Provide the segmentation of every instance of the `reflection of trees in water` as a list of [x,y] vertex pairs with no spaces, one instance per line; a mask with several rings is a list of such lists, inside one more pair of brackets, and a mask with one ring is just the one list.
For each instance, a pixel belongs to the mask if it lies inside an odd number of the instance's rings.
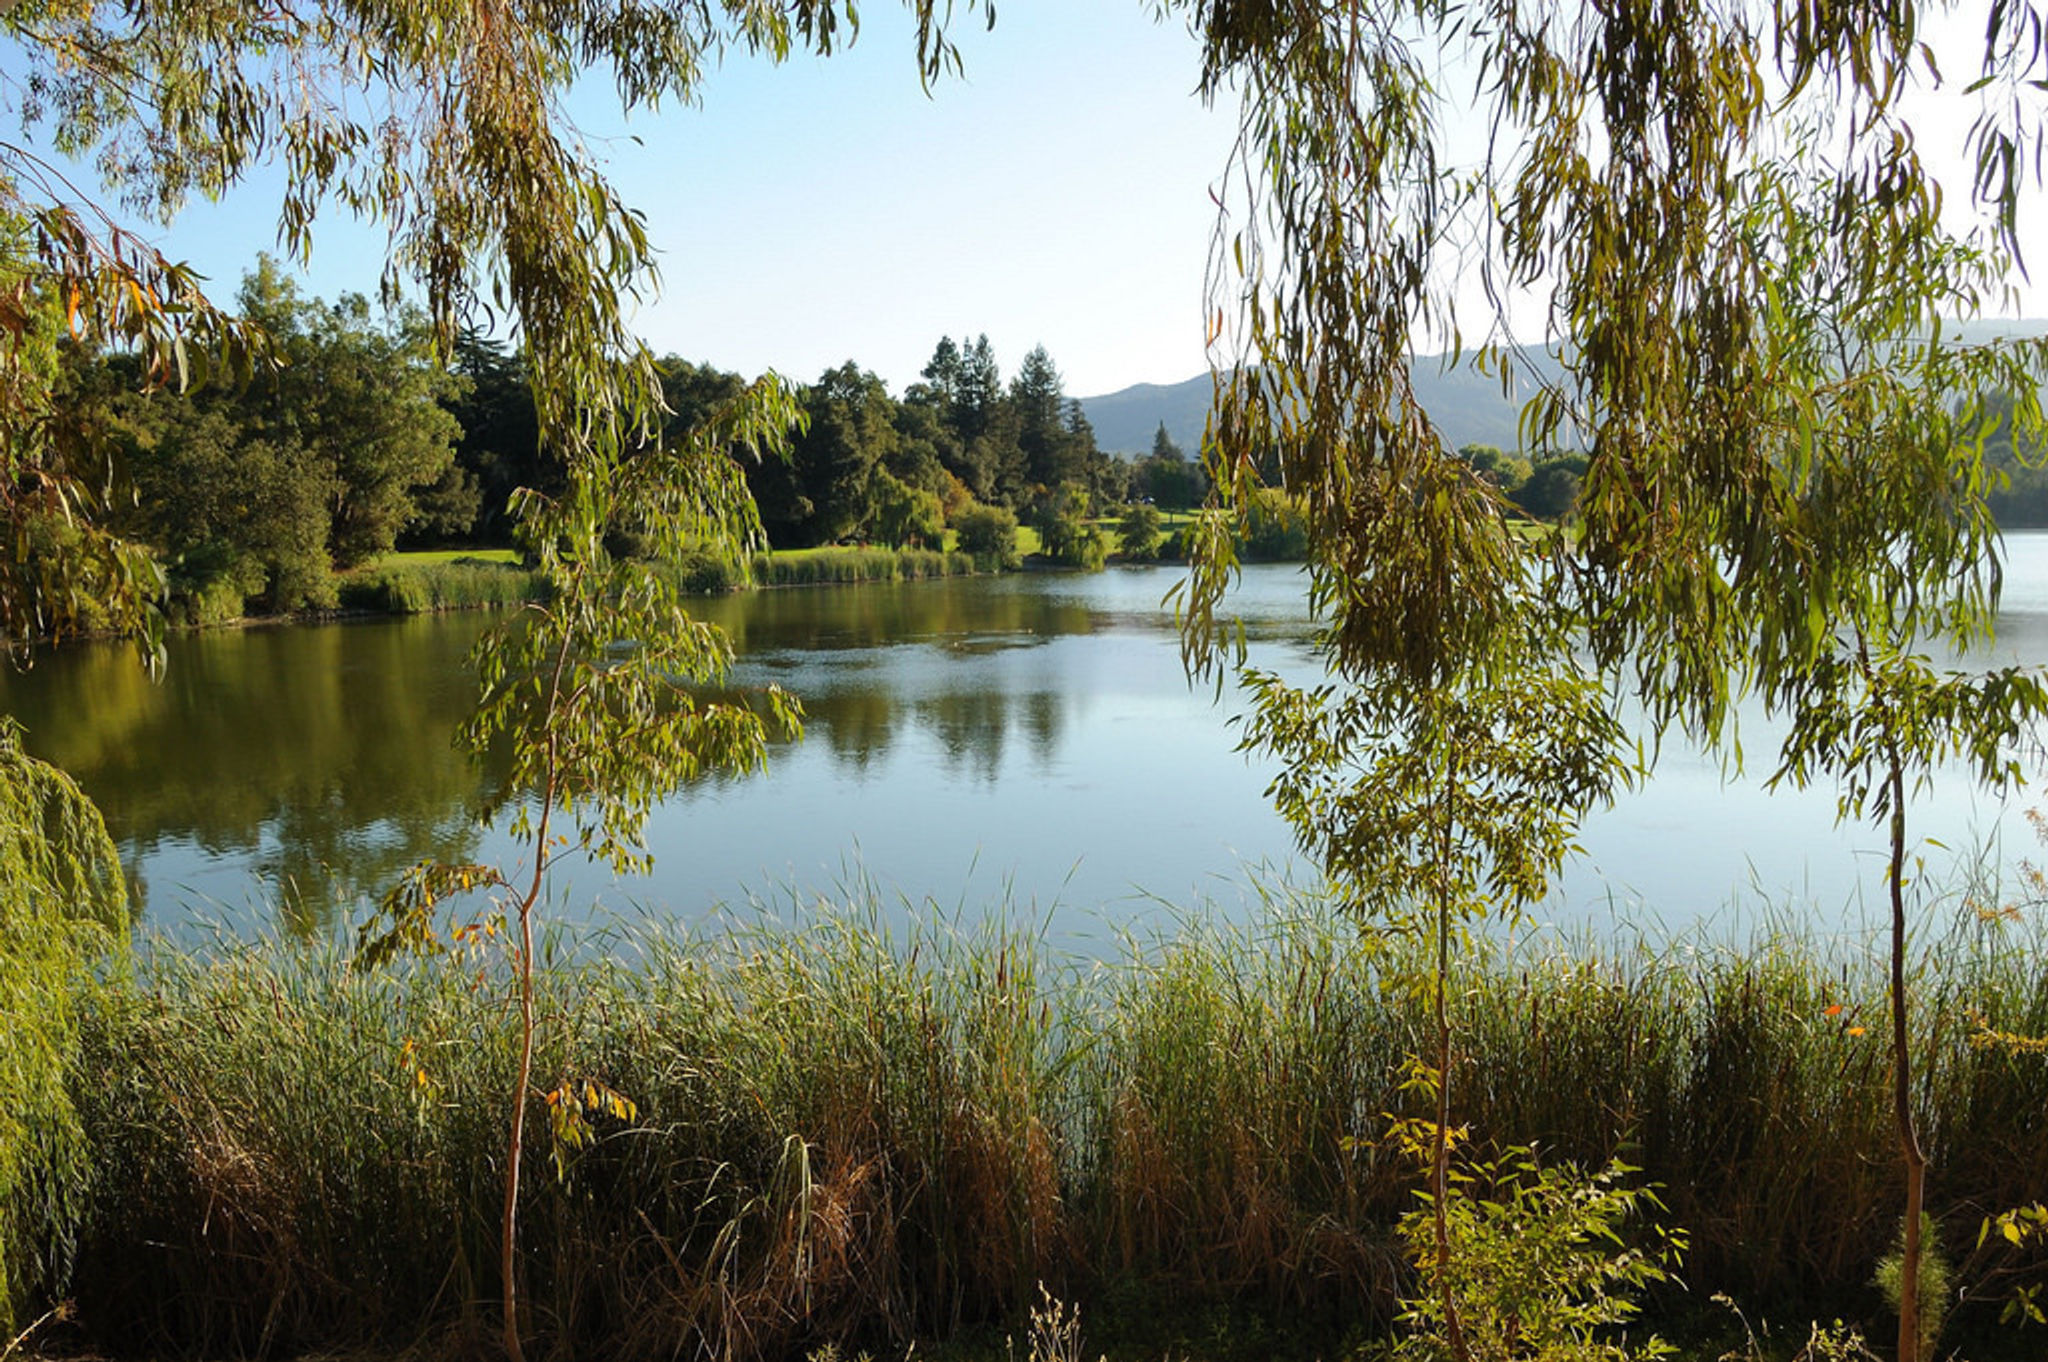
[[1049,765],[1056,754],[1064,726],[1064,705],[1059,694],[1049,691],[1037,691],[1020,698],[1025,727],[1031,739],[1033,753],[1042,767]]
[[907,729],[926,732],[936,740],[942,767],[950,776],[964,773],[985,784],[997,779],[1008,735],[1020,728],[1041,764],[1051,762],[1064,738],[1067,717],[1065,696],[1051,690],[1011,693],[992,688],[957,688],[911,697],[881,685],[871,688],[838,691],[811,699],[807,707],[807,740],[826,743],[840,767],[862,772],[882,759]]
[[[479,633],[503,616],[475,612],[427,618],[183,634],[170,640],[166,675],[153,683],[127,648],[94,645],[45,654],[27,674],[0,669],[0,709],[25,723],[29,749],[74,773],[101,807],[127,856],[137,908],[149,901],[138,861],[166,842],[189,842],[218,858],[242,858],[264,883],[253,893],[277,899],[288,930],[324,931],[340,903],[382,893],[404,868],[424,858],[472,859],[480,842],[473,813],[495,780],[453,747],[452,734],[475,698],[466,658]],[[1119,618],[1031,580],[1012,578],[759,592],[695,603],[704,617],[727,628],[746,662],[735,682],[754,684],[782,673],[809,707],[809,742],[824,742],[841,767],[867,771],[908,733],[932,734],[946,774],[993,783],[1013,731],[1044,761],[1057,752],[1067,721],[1063,694],[1053,684],[1022,683],[1003,653],[1021,646],[1113,628]],[[836,651],[852,657],[872,650],[885,661],[806,692],[804,671]],[[903,645],[928,651],[907,676],[886,658]]]
[[842,688],[806,699],[806,730],[811,741],[824,740],[840,767],[864,773],[877,757],[885,756],[895,735],[897,698],[893,691],[878,687]]
[[950,776],[965,771],[984,784],[993,784],[999,771],[1008,727],[1010,697],[998,691],[982,690],[947,691],[918,700],[915,711],[919,724],[938,738],[944,767]]
[[865,585],[857,588],[814,588],[755,591],[700,602],[700,616],[725,629],[742,656],[784,651],[855,650],[989,635],[1045,637],[1092,634],[1106,623],[1086,602],[1040,590],[1027,580],[995,578]]
[[255,874],[273,889],[283,930],[302,936],[317,934],[331,926],[337,913],[365,899],[374,899],[393,886],[405,870],[427,858],[461,862],[474,860],[482,832],[472,806],[459,802],[436,811],[419,810],[360,824],[348,809],[285,807],[272,830],[276,844],[263,848],[253,863]]
[[882,667],[856,674],[835,673],[829,686],[805,686],[802,672],[823,653],[859,654],[903,646],[943,649],[968,658],[992,656],[1022,644],[1096,632],[1113,622],[1088,604],[1013,578],[753,592],[702,602],[702,616],[726,629],[743,660],[747,680],[779,679],[796,689],[806,708],[806,742],[825,744],[839,767],[863,773],[880,762],[907,731],[921,730],[936,737],[945,771],[992,783],[999,771],[1007,735],[1020,726],[1041,759],[1051,759],[1065,728],[1064,701],[1055,690],[1005,694],[1002,675],[988,667],[941,679],[942,688],[931,694]]
[[27,725],[32,749],[74,773],[100,806],[131,860],[168,840],[190,840],[214,855],[246,855],[305,928],[323,924],[336,898],[380,893],[401,868],[427,856],[464,856],[477,842],[472,813],[487,781],[451,740],[474,695],[465,656],[488,616],[466,617],[207,633],[172,638],[164,680],[152,684],[125,648],[87,648],[46,656],[32,672],[0,680],[0,706]]

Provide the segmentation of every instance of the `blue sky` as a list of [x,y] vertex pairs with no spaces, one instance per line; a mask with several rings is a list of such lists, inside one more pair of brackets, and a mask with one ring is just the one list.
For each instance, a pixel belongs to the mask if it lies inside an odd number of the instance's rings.
[[[1047,346],[1073,395],[1092,395],[1139,382],[1175,382],[1203,371],[1203,274],[1216,213],[1209,195],[1235,137],[1235,110],[1206,111],[1195,96],[1199,46],[1179,22],[1155,23],[1135,0],[1032,0],[1002,5],[993,33],[976,17],[955,23],[967,71],[920,90],[908,17],[896,4],[864,5],[858,43],[828,59],[798,58],[780,67],[736,55],[706,80],[701,105],[622,121],[607,89],[580,91],[570,106],[628,201],[645,212],[661,255],[662,295],[634,321],[655,350],[752,374],[771,367],[804,381],[851,358],[900,389],[917,377],[941,335],[988,334],[1007,375],[1035,343]],[[220,204],[195,203],[157,241],[171,256],[191,261],[227,296],[257,251],[275,248],[276,180],[260,175]],[[309,285],[323,296],[375,287],[383,238],[338,218],[318,228]]]
[[[802,381],[851,358],[900,390],[916,378],[940,335],[988,334],[1007,375],[1033,344],[1047,346],[1073,395],[1097,395],[1140,382],[1174,383],[1204,370],[1204,272],[1216,216],[1210,190],[1224,170],[1236,128],[1235,108],[1205,109],[1193,93],[1200,49],[1179,21],[1155,22],[1141,0],[1009,0],[993,33],[965,16],[954,27],[967,69],[924,92],[917,81],[909,19],[899,3],[866,4],[859,42],[829,59],[801,57],[779,67],[737,55],[706,79],[700,105],[622,121],[606,88],[580,90],[570,106],[628,200],[645,212],[662,260],[663,293],[633,319],[655,350],[750,374],[772,367]],[[227,297],[258,251],[275,248],[276,176],[261,171],[221,204],[196,203],[155,239],[170,256],[191,261]],[[1945,173],[1953,206],[1967,200],[1967,180],[1952,156],[1976,104],[1960,94],[1976,35],[1951,14],[1928,24],[1952,80],[1946,92],[1914,101],[1924,152]],[[336,216],[319,227],[308,285],[322,296],[374,287],[382,260],[383,236]],[[1516,307],[1517,331],[1540,334],[1543,309]],[[2018,311],[2046,312],[2030,289]],[[1468,81],[1442,74],[1452,98]]]

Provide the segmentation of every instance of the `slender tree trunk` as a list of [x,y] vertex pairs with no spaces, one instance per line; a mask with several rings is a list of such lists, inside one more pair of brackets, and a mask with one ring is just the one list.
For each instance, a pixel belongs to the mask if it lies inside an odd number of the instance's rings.
[[1434,1020],[1436,1032],[1438,1076],[1431,1179],[1438,1284],[1447,1337],[1455,1362],[1469,1362],[1469,1350],[1450,1277],[1452,1253],[1448,1227],[1448,1168],[1452,1038],[1447,999],[1450,976],[1450,941],[1452,908],[1449,868],[1451,862],[1458,764],[1454,752],[1446,764],[1437,900]]
[[520,1050],[512,1102],[501,1223],[501,1287],[503,1303],[502,1341],[509,1362],[524,1362],[517,1284],[517,1212],[523,1154],[525,1105],[530,1087],[534,1036],[533,975],[534,943],[532,921],[550,858],[550,826],[557,790],[557,747],[553,721],[573,635],[566,628],[549,683],[547,716],[546,773],[534,843],[534,867],[529,887],[518,905],[519,942],[516,963],[519,988]]
[[1890,847],[1890,900],[1891,914],[1890,997],[1894,1117],[1906,1174],[1906,1204],[1902,1238],[1897,1359],[1901,1362],[1919,1362],[1920,1304],[1918,1298],[1921,1249],[1920,1234],[1927,1161],[1918,1138],[1911,1103],[1907,999],[1905,983],[1906,927],[1903,882],[1906,832],[1905,791],[1901,761],[1893,748],[1887,778],[1891,788]]
[[501,1226],[501,1284],[503,1303],[503,1344],[509,1362],[524,1362],[517,1291],[517,1209],[523,1148],[525,1102],[530,1083],[533,1033],[532,976],[532,897],[519,904],[520,945],[517,966],[519,974],[520,1054],[513,1094]]

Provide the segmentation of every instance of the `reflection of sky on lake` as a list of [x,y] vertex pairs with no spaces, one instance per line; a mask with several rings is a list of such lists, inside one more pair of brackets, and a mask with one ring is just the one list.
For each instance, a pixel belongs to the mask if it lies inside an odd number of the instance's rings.
[[[808,716],[806,741],[776,755],[765,778],[695,790],[657,813],[649,831],[657,844],[676,847],[632,893],[675,904],[788,886],[816,894],[865,873],[890,891],[951,905],[1007,897],[1021,907],[1064,905],[1056,931],[1088,936],[1099,905],[1114,919],[1148,911],[1146,892],[1185,902],[1204,892],[1236,901],[1243,862],[1287,859],[1292,839],[1263,801],[1264,776],[1235,753],[1235,735],[1205,691],[1191,691],[1181,669],[1176,636],[1159,602],[1174,573],[1114,570],[1090,577],[1021,576],[928,588],[978,597],[977,608],[951,620],[926,620],[888,642],[786,634],[768,648],[750,646],[734,679],[744,685],[772,678],[801,696]],[[1292,573],[1270,573],[1255,585],[1285,600]],[[718,848],[708,884],[690,847]]]
[[[1267,776],[1235,751],[1237,696],[1187,684],[1165,595],[1177,571],[1113,569],[1105,573],[752,593],[700,603],[739,648],[738,686],[778,683],[801,697],[809,716],[805,741],[773,751],[765,777],[704,781],[653,814],[654,873],[622,884],[590,865],[568,865],[555,884],[558,917],[635,906],[692,920],[753,894],[789,904],[868,878],[883,892],[968,910],[1001,900],[1051,917],[1054,935],[1088,938],[1174,903],[1209,895],[1231,908],[1251,902],[1244,866],[1291,862],[1292,838],[1262,798]],[[381,892],[403,867],[427,855],[516,863],[520,850],[500,832],[476,829],[471,812],[487,783],[448,744],[470,693],[462,658],[487,617],[469,615],[175,637],[166,681],[151,686],[121,649],[76,649],[50,656],[28,675],[0,677],[0,708],[29,724],[31,748],[72,769],[104,807],[157,922],[220,918],[240,932],[278,918],[303,930],[332,919],[334,904]],[[1570,927],[1647,919],[1676,930],[1706,918],[1734,932],[1765,902],[1819,925],[1855,923],[1859,894],[1874,921],[1882,896],[1881,836],[1868,826],[1836,826],[1833,789],[1761,793],[1778,733],[1751,711],[1741,729],[1752,773],[1725,782],[1720,761],[1669,741],[1650,783],[1592,819],[1547,916]],[[1300,576],[1292,568],[1251,569],[1235,597],[1256,660],[1299,677],[1311,667]],[[2003,831],[2012,857],[2033,852],[2020,794],[2008,808],[1955,775],[1915,803],[1913,832],[1963,850]],[[2048,659],[2048,535],[2015,537],[1997,653]],[[1930,883],[1947,874],[1949,854],[1929,849]]]
[[[1650,782],[1590,820],[1581,839],[1587,855],[1567,868],[1553,912],[1560,922],[1653,921],[1678,930],[1704,920],[1725,925],[1734,935],[1773,912],[1851,932],[1874,931],[1886,910],[1886,837],[1872,823],[1838,823],[1834,786],[1763,791],[1786,727],[1751,704],[1741,712],[1740,738],[1747,769],[1726,779],[1720,758],[1668,740]],[[2012,863],[2036,855],[2036,843],[2023,815],[2040,798],[2031,785],[2002,796],[1980,790],[1960,767],[1951,767],[1909,802],[1909,832],[1924,863],[1923,888],[1943,902],[1954,902],[1970,863],[1982,853]],[[1987,666],[2048,661],[2048,534],[2028,531],[2007,538],[2005,583],[1995,642],[1972,661]]]

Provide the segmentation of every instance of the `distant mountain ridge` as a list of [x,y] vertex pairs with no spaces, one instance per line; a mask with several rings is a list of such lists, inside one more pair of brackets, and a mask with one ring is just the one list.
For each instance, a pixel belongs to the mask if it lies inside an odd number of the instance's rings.
[[[1101,450],[1136,456],[1150,454],[1157,428],[1163,421],[1170,436],[1192,458],[1198,451],[1213,397],[1212,377],[1206,372],[1174,385],[1138,384],[1110,394],[1080,399]],[[1520,406],[1530,396],[1530,384],[1522,383],[1513,396],[1503,394],[1498,378],[1473,373],[1468,356],[1458,368],[1445,368],[1448,355],[1419,356],[1412,369],[1416,393],[1453,448],[1476,443],[1517,450]],[[1957,334],[1973,344],[1998,337],[2036,337],[2048,334],[2048,319],[1992,319],[1961,324]],[[1518,347],[1520,373],[1533,369],[1547,378],[1560,372],[1557,357],[1536,346]]]
[[[1108,452],[1142,456],[1151,452],[1156,431],[1163,421],[1170,436],[1192,458],[1198,451],[1213,399],[1212,376],[1206,372],[1174,385],[1137,384],[1114,393],[1079,399],[1095,433],[1098,447]],[[1452,370],[1444,367],[1446,356],[1426,356],[1416,360],[1413,371],[1417,395],[1442,427],[1454,448],[1480,442],[1515,449],[1520,400],[1503,396],[1498,378],[1475,374],[1468,363]],[[1521,360],[1555,374],[1557,362],[1537,347],[1521,347]]]

